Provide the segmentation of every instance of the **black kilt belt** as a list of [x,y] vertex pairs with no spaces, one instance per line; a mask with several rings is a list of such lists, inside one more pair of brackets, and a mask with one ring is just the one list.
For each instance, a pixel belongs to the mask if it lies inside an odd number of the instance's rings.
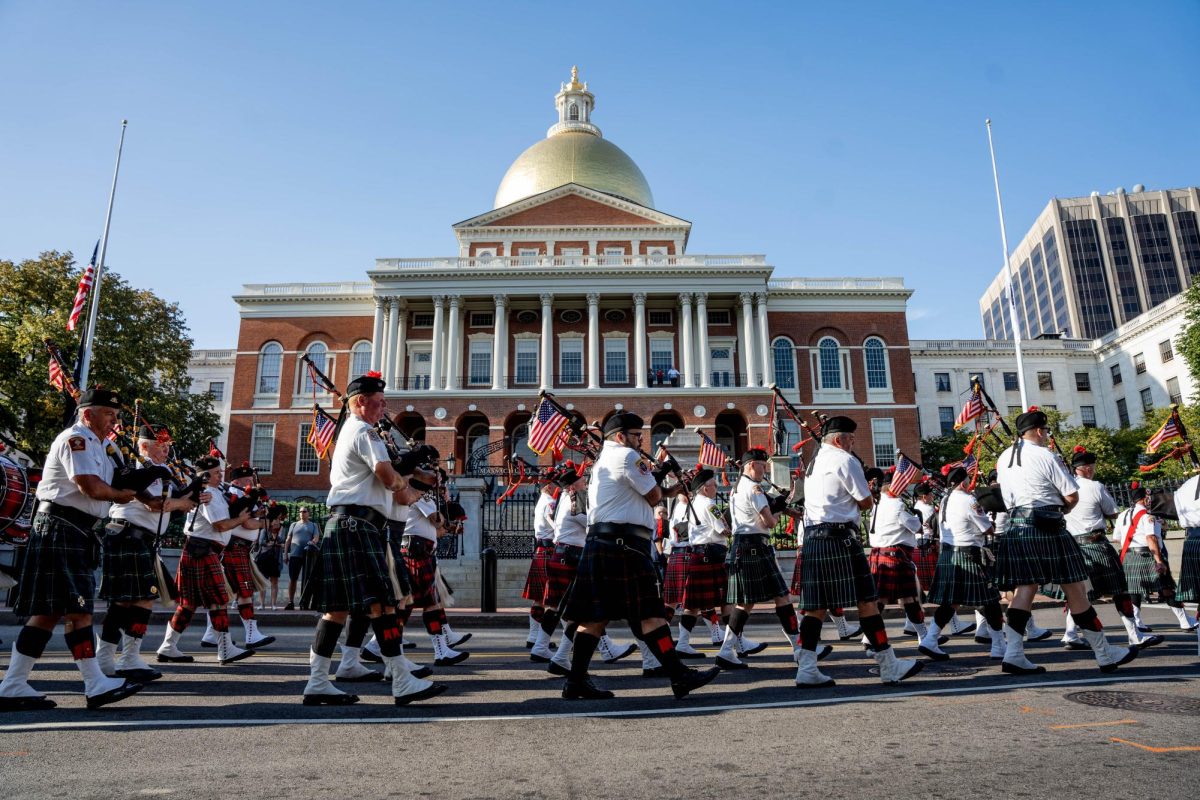
[[96,538],[90,529],[80,528],[75,521],[39,510],[34,519],[12,604],[14,612],[19,616],[66,613],[71,614],[92,614],[95,594],[95,569],[98,565]]

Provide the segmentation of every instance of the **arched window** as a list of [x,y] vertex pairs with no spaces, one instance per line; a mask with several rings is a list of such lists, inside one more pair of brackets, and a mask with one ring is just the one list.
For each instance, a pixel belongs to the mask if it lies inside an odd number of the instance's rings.
[[[465,437],[465,452],[468,465],[486,466],[486,458],[482,454],[488,445],[489,429],[487,423],[481,423],[473,424],[468,430]],[[481,453],[477,459],[473,459],[477,452]]]
[[572,102],[569,107],[568,119],[572,121],[579,121],[579,115],[578,104]]
[[864,355],[866,371],[867,389],[889,389],[890,383],[886,347],[881,339],[877,337],[869,337],[864,344]]
[[653,453],[657,450],[658,446],[664,442],[673,432],[675,428],[670,422],[661,422],[653,426],[651,433],[651,446],[647,452]]
[[278,342],[268,342],[260,351],[258,362],[258,375],[256,383],[256,394],[278,394],[280,387],[280,383],[283,348]]
[[523,423],[514,430],[513,435],[512,450],[514,457],[519,457],[532,464],[537,464],[539,457],[529,446],[528,441],[528,423]]
[[363,375],[371,369],[372,351],[372,346],[371,342],[365,340],[356,343],[352,349],[352,355],[350,375],[351,379]]
[[824,390],[829,389],[841,389],[843,384],[839,343],[831,337],[822,338],[818,345],[820,381],[820,388]]
[[[320,342],[313,342],[306,351],[306,355],[313,365],[325,375],[329,376],[329,370],[327,356],[328,351],[326,345]],[[308,395],[313,393],[315,389],[311,374],[305,363],[301,361],[298,367],[301,373],[300,391],[301,395]]]
[[793,342],[785,337],[779,337],[773,342],[772,346],[774,365],[775,382],[780,388],[791,389],[796,388],[796,376],[794,350]]

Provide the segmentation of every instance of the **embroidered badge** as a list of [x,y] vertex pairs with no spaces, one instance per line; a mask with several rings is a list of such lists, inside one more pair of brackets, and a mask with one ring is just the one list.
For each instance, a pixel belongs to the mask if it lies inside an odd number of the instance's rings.
[[151,586],[149,590],[151,594],[157,595],[159,590],[157,586]]
[[382,441],[381,437],[377,430],[373,428],[368,428],[367,430],[369,438],[377,440]]
[[637,463],[637,467],[639,471],[643,474],[650,474],[650,469],[649,464],[643,459],[639,459]]
[[756,494],[764,494],[762,487],[758,485],[752,487],[752,492]]
[[86,450],[86,442],[84,438],[80,436],[69,437],[69,444],[71,451],[78,452]]

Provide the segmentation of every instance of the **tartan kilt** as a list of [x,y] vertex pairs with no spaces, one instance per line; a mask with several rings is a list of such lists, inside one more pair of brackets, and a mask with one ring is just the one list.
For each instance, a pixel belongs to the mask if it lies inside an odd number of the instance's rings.
[[547,578],[547,567],[555,546],[551,543],[544,543],[538,539],[531,561],[522,595],[522,597],[535,603],[540,603],[544,595]]
[[583,548],[578,546],[560,544],[555,546],[547,565],[547,578],[542,603],[547,608],[557,609],[566,594],[577,571]]
[[[373,604],[394,608],[396,603],[387,565],[385,532],[364,520],[338,513],[329,517],[319,545],[320,573],[306,578],[305,608],[325,612],[343,612],[369,614]],[[313,584],[311,595],[307,591],[309,583]]]
[[1080,582],[1089,576],[1080,547],[1062,524],[1055,529],[1040,529],[1035,526],[1031,507],[1019,507],[1011,510],[1005,534],[996,541],[994,581],[998,589],[1007,591],[1026,585],[1066,584]]
[[143,539],[138,539],[129,534],[105,536],[101,561],[101,579],[98,597],[110,602],[130,602],[159,599],[159,592],[155,564],[157,554],[150,543],[154,541],[152,532],[143,529]]
[[256,590],[251,567],[250,554],[251,544],[248,540],[232,537],[222,553],[221,559],[227,581],[238,598],[252,598]]
[[795,557],[793,573],[790,585],[790,594],[796,596],[801,595],[802,579],[802,557],[803,545],[798,545],[795,552]]
[[868,560],[879,599],[886,603],[895,603],[904,598],[919,598],[919,590],[916,567],[912,557],[915,548],[905,545],[872,548]]
[[220,556],[222,548],[220,544],[206,540],[189,538],[186,542],[179,561],[176,580],[179,592],[179,604],[195,608],[225,607],[228,602],[225,575]]
[[[1093,601],[1103,598],[1127,593],[1128,584],[1118,553],[1105,535],[1101,534],[1097,541],[1081,541],[1077,539],[1085,564],[1091,585],[1088,598]],[[1048,584],[1041,587],[1040,592],[1049,597],[1060,600],[1065,600],[1065,594],[1058,584]]]
[[915,566],[920,589],[926,593],[933,584],[935,570],[939,560],[941,545],[940,541],[930,540],[926,545],[916,547],[911,557]]
[[878,597],[868,560],[860,540],[855,535],[827,535],[824,530],[817,530],[818,526],[808,526],[805,532],[805,553],[801,574],[799,608],[804,611],[826,610],[856,606],[860,602],[875,601]]
[[719,551],[728,549],[721,545],[703,545],[694,547],[689,556],[682,598],[683,608],[703,611],[712,608],[721,608],[725,601],[727,592],[728,576],[725,558]]
[[95,537],[90,531],[82,529],[61,518],[38,512],[35,517],[12,602],[13,609],[17,616],[65,613],[92,613],[95,593],[95,570],[97,558]]
[[665,604],[672,607],[678,606],[682,601],[683,594],[686,581],[690,551],[690,547],[676,546],[667,557],[667,561],[663,586],[663,599]]
[[1155,560],[1149,548],[1131,548],[1127,550],[1123,564],[1128,589],[1131,594],[1144,596],[1165,594],[1172,595],[1176,586],[1175,582],[1170,572],[1160,575],[1155,571]]
[[1200,603],[1200,528],[1188,528],[1182,555],[1179,586],[1175,599],[1180,602],[1191,602]]
[[436,584],[436,543],[423,538],[410,536],[408,545],[402,546],[403,559],[409,575],[412,597],[411,608],[427,608],[440,602]]
[[972,546],[956,546],[942,545],[942,552],[929,593],[929,602],[938,605],[946,604],[979,608],[1000,601],[1000,596],[987,567],[983,564],[981,548]]
[[582,552],[573,588],[567,599],[562,618],[581,623],[623,619],[632,623],[661,616],[665,613],[658,573],[651,555],[652,544],[649,540],[631,536],[624,537],[625,544],[589,535]]
[[726,560],[727,576],[726,602],[737,605],[745,605],[769,601],[788,594],[788,588],[776,561],[774,548],[766,536],[735,536],[728,552]]

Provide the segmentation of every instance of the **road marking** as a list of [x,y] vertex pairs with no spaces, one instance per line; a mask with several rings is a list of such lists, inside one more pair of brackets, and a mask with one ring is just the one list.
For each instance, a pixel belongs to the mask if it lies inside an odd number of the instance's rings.
[[1020,708],[1021,713],[1034,713],[1045,716],[1053,716],[1056,712],[1050,709],[1040,708],[1022,705]]
[[1200,746],[1185,746],[1163,747],[1155,747],[1114,737],[1109,740],[1114,743],[1119,743],[1133,746],[1146,751],[1154,753],[1189,752],[1200,752]]
[[1131,724],[1141,724],[1139,721],[1131,720],[1123,720],[1102,722],[1071,724],[1066,724],[1054,725],[1048,726],[1052,730],[1061,730],[1082,728],[1097,727],[1113,726]]
[[1200,679],[1200,672],[1171,675],[1119,676],[1061,681],[1041,681],[1021,684],[1005,683],[982,687],[974,686],[901,692],[880,691],[848,696],[788,701],[700,706],[683,705],[655,710],[635,709],[612,711],[557,712],[477,716],[457,716],[410,718],[381,717],[316,719],[310,718],[216,719],[84,720],[69,722],[46,722],[0,725],[0,733],[32,732],[108,728],[121,729],[182,727],[186,728],[252,726],[309,725],[465,723],[527,721],[543,719],[610,718],[652,717],[707,714],[735,711],[827,706],[942,695],[999,693],[1017,690],[1072,686],[1190,680]]

